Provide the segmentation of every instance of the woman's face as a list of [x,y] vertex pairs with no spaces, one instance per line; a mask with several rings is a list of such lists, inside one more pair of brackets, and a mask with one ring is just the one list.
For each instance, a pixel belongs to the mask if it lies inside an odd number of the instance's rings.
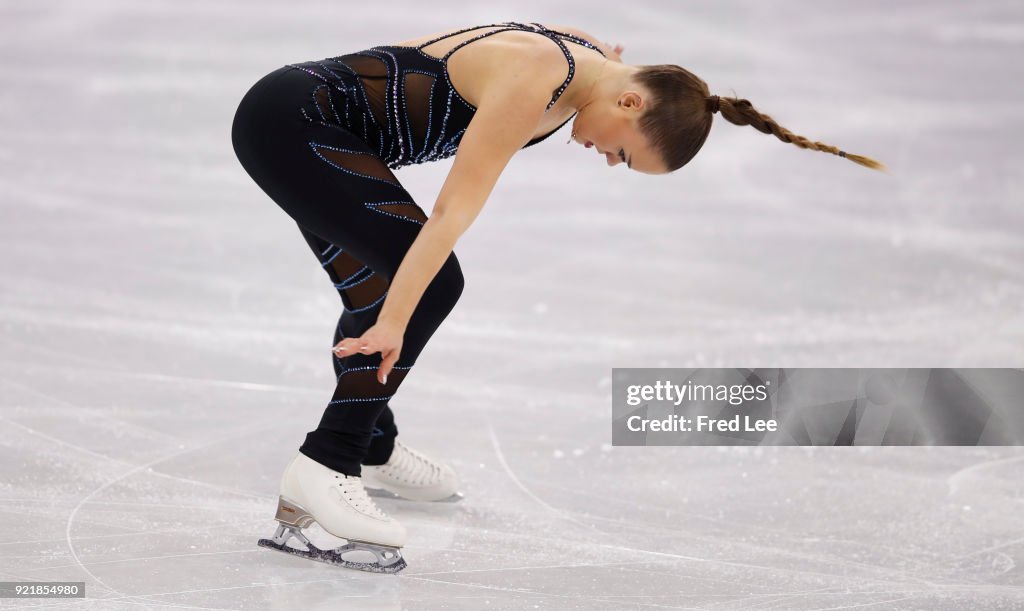
[[647,109],[646,102],[637,90],[628,90],[621,93],[617,99],[606,102],[596,101],[586,106],[578,113],[573,125],[575,140],[587,148],[592,149],[605,157],[609,167],[625,162],[630,169],[649,174],[661,174],[667,171],[658,155],[649,145],[646,139],[637,128],[637,120]]

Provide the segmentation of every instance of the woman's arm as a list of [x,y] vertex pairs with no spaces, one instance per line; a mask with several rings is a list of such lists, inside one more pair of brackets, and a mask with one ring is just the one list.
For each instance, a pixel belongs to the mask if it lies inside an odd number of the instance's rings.
[[405,331],[416,307],[429,285],[450,255],[458,238],[465,232],[478,215],[511,157],[531,140],[544,118],[551,95],[552,87],[564,78],[560,63],[554,60],[554,54],[562,55],[555,47],[539,47],[535,53],[525,53],[493,73],[484,85],[478,107],[459,143],[456,156],[430,216],[405,254],[389,286],[384,304],[376,322],[359,337],[345,337],[334,348],[334,354],[341,358],[355,353],[370,354],[380,352],[383,358],[376,377],[381,384],[386,384],[388,374],[399,359]]
[[[426,288],[450,255],[457,240],[475,220],[511,157],[529,141],[543,119],[552,84],[563,76],[548,57],[524,57],[521,63],[506,67],[500,78],[494,77],[485,87],[479,106],[461,139],[453,165],[441,189],[430,217],[405,255],[391,283],[379,320],[404,330]],[[550,66],[550,74],[538,75],[538,66]]]
[[450,255],[457,240],[477,217],[510,158],[532,139],[545,114],[553,86],[564,78],[559,63],[553,60],[553,54],[562,54],[557,48],[539,47],[536,53],[522,55],[519,61],[505,65],[485,83],[479,105],[459,143],[456,157],[432,212],[403,258],[391,282],[378,321],[359,337],[343,338],[333,349],[338,358],[357,353],[368,354],[379,352],[383,355],[376,379],[386,385],[388,374],[400,357],[405,330],[424,292]]

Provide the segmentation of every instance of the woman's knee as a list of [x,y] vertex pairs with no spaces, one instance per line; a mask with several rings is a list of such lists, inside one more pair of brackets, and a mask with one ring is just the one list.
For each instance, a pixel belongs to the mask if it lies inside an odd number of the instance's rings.
[[461,267],[454,253],[451,253],[449,257],[440,269],[434,279],[434,283],[438,285],[436,298],[448,305],[449,310],[454,306],[461,296],[464,290],[465,282]]
[[461,268],[453,252],[434,277],[421,298],[421,305],[424,310],[434,313],[435,318],[442,319],[448,314],[458,301],[463,291],[465,283]]

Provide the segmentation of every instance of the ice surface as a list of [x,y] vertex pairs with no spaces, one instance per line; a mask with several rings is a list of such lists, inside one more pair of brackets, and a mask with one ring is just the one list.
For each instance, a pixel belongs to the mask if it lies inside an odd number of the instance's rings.
[[[383,609],[1007,609],[1024,607],[1024,452],[1016,448],[611,448],[611,367],[1007,367],[1024,365],[1021,49],[1024,8],[1009,2],[748,2],[611,4],[518,2],[515,6],[309,2],[41,0],[2,5],[1,171],[4,219],[0,226],[0,425],[0,581],[86,581],[86,600],[2,600],[0,608]],[[398,576],[355,573],[257,548],[257,539],[271,535],[279,474],[329,400],[333,378],[329,350],[340,301],[293,224],[246,175],[231,152],[229,126],[237,101],[257,78],[286,62],[326,57],[445,29],[507,20],[573,24],[623,46],[628,63],[679,63],[706,79],[715,94],[743,96],[795,133],[886,162],[890,176],[717,119],[704,149],[688,167],[662,178],[610,167],[591,150],[563,144],[569,129],[515,157],[478,220],[455,248],[468,282],[463,297],[392,401],[405,442],[447,458],[461,473],[466,500],[455,504],[378,501],[409,528],[408,568]],[[452,160],[400,170],[399,179],[428,211]]]

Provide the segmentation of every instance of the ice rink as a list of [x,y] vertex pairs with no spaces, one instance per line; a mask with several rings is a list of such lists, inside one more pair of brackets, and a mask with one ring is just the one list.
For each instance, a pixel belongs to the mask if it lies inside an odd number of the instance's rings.
[[[0,332],[0,581],[85,581],[86,599],[0,599],[0,608],[143,609],[1024,609],[1024,451],[1015,447],[909,448],[611,447],[612,367],[1024,367],[1023,7],[1019,2],[657,2],[375,3],[160,0],[33,0],[0,4],[2,50]],[[445,505],[379,498],[379,506],[408,527],[407,569],[397,575],[366,574],[257,548],[256,540],[272,534],[280,473],[319,418],[335,386],[330,351],[341,300],[293,223],[246,174],[231,150],[230,125],[238,100],[255,81],[274,68],[463,27],[511,20],[573,25],[623,47],[627,64],[676,63],[698,74],[718,95],[744,97],[794,133],[885,162],[886,175],[829,154],[808,151],[717,116],[705,147],[689,165],[665,177],[631,172],[568,140],[569,127],[513,158],[481,215],[455,248],[467,281],[463,296],[392,400],[402,441],[447,459],[460,472],[465,500]],[[428,213],[451,164],[452,159],[401,169],[396,175]]]

